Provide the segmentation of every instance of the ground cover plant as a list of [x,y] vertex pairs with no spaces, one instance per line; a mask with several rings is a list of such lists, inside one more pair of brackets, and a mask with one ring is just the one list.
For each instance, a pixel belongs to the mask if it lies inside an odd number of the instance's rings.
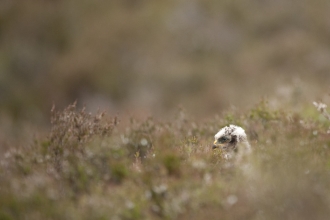
[[[52,111],[51,128],[47,135],[36,136],[34,142],[10,146],[1,156],[0,173],[0,219],[168,219],[327,219],[330,213],[330,150],[329,121],[326,117],[326,104],[314,103],[322,115],[315,109],[313,114],[307,117],[302,113],[296,113],[268,108],[267,101],[263,101],[251,109],[245,112],[230,110],[205,121],[194,121],[185,110],[180,110],[171,120],[163,121],[151,117],[145,120],[136,120],[132,118],[129,125],[121,126],[119,118],[100,112],[94,115],[78,108],[74,103],[63,110],[54,108]],[[219,150],[212,150],[213,136],[222,127],[229,124],[235,124],[245,128],[254,153],[239,164],[231,163],[223,159]]]

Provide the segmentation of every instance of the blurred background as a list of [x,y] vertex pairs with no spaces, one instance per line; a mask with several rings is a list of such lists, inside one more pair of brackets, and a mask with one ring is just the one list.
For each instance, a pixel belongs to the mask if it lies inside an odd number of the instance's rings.
[[153,115],[159,117],[165,117],[180,106],[197,118],[210,117],[234,106],[238,109],[249,109],[263,97],[267,98],[272,106],[301,110],[312,106],[312,101],[329,99],[330,65],[330,2],[322,0],[307,1],[269,0],[232,0],[228,1],[208,0],[173,0],[165,1],[143,0],[122,0],[100,1],[74,0],[40,0],[26,1],[0,0],[0,116],[2,123],[10,121],[15,123],[28,122],[40,125],[48,125],[51,106],[55,103],[58,108],[62,108],[77,100],[80,105],[85,105],[89,111],[95,111],[99,108],[107,110],[112,114],[118,113],[120,117]]

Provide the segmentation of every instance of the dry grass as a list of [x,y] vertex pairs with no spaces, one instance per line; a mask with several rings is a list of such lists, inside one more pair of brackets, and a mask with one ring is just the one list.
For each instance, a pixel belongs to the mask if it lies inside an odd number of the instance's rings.
[[[326,219],[330,213],[329,168],[329,155],[330,139],[327,133],[330,122],[304,118],[297,114],[271,110],[264,101],[244,114],[224,115],[208,122],[194,122],[182,111],[170,122],[161,122],[151,118],[140,122],[133,120],[122,132],[116,128],[118,120],[103,117],[103,112],[94,116],[71,105],[62,111],[53,111],[52,128],[47,138],[39,138],[31,147],[21,146],[11,148],[1,156],[0,219],[199,219],[210,218],[233,219]],[[222,126],[234,122],[246,128],[254,153],[245,161],[240,164],[233,164],[221,158],[221,152],[210,150],[214,133]]]
[[[166,1],[143,0],[95,1],[68,0],[64,1],[0,1],[0,219],[208,219],[327,219],[330,213],[329,174],[330,120],[324,104],[314,103],[321,114],[311,105],[311,99],[329,103],[330,55],[329,2],[322,0],[293,2],[285,0],[269,1],[250,0],[248,5],[245,1],[186,0]],[[214,133],[227,124],[237,124],[245,129],[253,149],[253,154],[239,165],[222,160],[222,151],[211,151]],[[114,116],[98,112],[92,115],[74,104],[63,108],[76,99],[92,112],[98,106],[120,114],[122,123]],[[192,118],[183,110],[172,113],[179,103],[198,119]],[[263,96],[268,96],[269,105],[265,102],[253,106]],[[49,111],[54,101],[60,110]],[[152,114],[155,118],[139,119]],[[232,105],[238,108],[227,109]],[[130,115],[134,115],[128,124]]]

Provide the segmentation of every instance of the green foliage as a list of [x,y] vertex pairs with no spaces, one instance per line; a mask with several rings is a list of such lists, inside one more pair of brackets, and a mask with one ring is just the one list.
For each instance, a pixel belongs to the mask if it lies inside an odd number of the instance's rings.
[[114,181],[119,183],[123,181],[123,179],[127,177],[129,174],[129,172],[126,164],[123,164],[117,163],[111,166],[111,174]]
[[257,120],[261,120],[264,122],[278,120],[280,119],[280,114],[278,111],[274,111],[269,108],[268,105],[267,101],[263,100],[255,107],[255,108],[250,111],[250,113],[249,117],[252,119]]
[[173,154],[169,154],[163,157],[163,163],[169,175],[174,175],[174,174],[178,175],[180,172],[181,159],[180,159],[178,155]]
[[45,195],[45,191],[41,190],[38,192],[37,190],[30,195],[26,195],[22,196],[13,192],[5,192],[1,191],[0,206],[1,207],[0,214],[0,219],[9,219],[7,220],[16,219],[34,218],[41,219],[66,219],[65,214],[66,214],[65,210],[62,210],[63,206],[50,199]]

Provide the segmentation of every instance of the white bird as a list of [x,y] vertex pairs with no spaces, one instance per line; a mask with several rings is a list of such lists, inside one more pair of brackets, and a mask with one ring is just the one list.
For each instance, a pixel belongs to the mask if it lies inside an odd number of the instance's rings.
[[241,156],[251,151],[251,147],[247,139],[246,133],[245,133],[244,129],[238,126],[234,125],[230,125],[221,129],[215,136],[215,140],[212,149],[220,148],[224,153],[224,157],[227,159],[231,158],[237,153]]

